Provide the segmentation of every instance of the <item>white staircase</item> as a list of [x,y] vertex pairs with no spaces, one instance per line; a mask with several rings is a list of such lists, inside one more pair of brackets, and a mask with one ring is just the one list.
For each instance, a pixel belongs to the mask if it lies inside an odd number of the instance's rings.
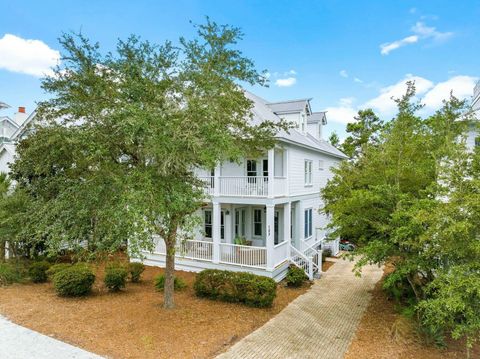
[[317,242],[309,247],[303,240],[300,243],[301,251],[290,244],[290,262],[300,268],[304,270],[310,280],[320,277],[322,272],[322,250],[317,248],[321,245],[321,242]]

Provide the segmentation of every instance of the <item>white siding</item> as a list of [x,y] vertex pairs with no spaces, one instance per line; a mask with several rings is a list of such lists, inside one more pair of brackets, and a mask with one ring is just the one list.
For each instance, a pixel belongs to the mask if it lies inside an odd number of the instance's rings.
[[5,150],[0,153],[0,173],[8,173],[10,172],[9,163],[13,163],[14,159],[13,155],[7,151]]
[[[330,167],[338,165],[339,160],[335,158],[318,152],[312,151],[295,146],[289,146],[288,150],[289,152],[289,185],[290,195],[298,195],[314,193],[318,193],[321,187],[324,187],[328,179],[332,177]],[[305,160],[310,160],[313,162],[312,175],[312,186],[305,186],[304,171]],[[320,161],[323,161],[323,170],[318,169]]]

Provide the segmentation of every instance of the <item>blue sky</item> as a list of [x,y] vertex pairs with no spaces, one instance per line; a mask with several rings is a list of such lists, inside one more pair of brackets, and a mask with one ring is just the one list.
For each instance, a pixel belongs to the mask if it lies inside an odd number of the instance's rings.
[[46,97],[41,89],[39,75],[51,62],[59,48],[57,39],[64,31],[79,31],[99,42],[105,50],[112,50],[118,38],[124,38],[133,33],[151,41],[160,43],[168,39],[176,40],[180,36],[192,37],[194,32],[190,22],[203,22],[206,14],[214,21],[241,27],[245,34],[244,41],[238,45],[246,55],[254,60],[259,69],[267,69],[270,74],[270,88],[253,88],[255,93],[272,101],[296,98],[313,97],[312,106],[315,111],[328,110],[328,132],[335,130],[343,137],[345,125],[359,108],[371,106],[385,119],[391,118],[395,111],[390,96],[398,96],[403,92],[406,79],[416,79],[420,98],[426,103],[425,113],[434,111],[451,89],[460,97],[468,98],[471,94],[474,82],[480,77],[480,1],[474,1],[304,1],[189,1],[185,0],[167,1],[16,1],[0,0],[0,100],[13,107],[0,113],[11,115],[18,106],[26,106],[28,112],[34,108],[35,102]]

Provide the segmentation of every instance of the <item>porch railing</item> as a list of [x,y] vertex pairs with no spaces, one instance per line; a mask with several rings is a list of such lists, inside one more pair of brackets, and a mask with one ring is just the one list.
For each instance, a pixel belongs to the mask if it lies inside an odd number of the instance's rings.
[[266,268],[266,264],[267,254],[265,247],[261,247],[238,245],[226,243],[220,243],[220,263],[232,264],[251,267]]
[[[218,177],[218,183],[215,183],[215,177],[211,176],[203,176],[199,178],[204,182],[205,191],[209,195],[213,195],[215,192],[215,186],[219,185],[218,192],[221,195],[230,196],[253,197],[267,197],[269,189],[269,180],[268,176],[222,176]],[[287,181],[286,177],[276,176],[274,179],[274,196],[285,196],[287,193]]]
[[273,257],[274,268],[275,267],[276,267],[288,259],[289,255],[288,250],[289,252],[289,243],[288,241],[284,241],[274,246]]
[[211,261],[213,258],[213,242],[209,241],[189,240],[182,242],[178,244],[176,250],[176,254],[181,257],[194,259],[201,260],[206,260]]

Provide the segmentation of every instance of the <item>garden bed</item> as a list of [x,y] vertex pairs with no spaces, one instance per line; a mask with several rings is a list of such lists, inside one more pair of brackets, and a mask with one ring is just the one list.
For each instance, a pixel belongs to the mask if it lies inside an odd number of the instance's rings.
[[[438,348],[432,345],[427,345],[417,340],[413,340],[414,333],[404,333],[413,335],[405,335],[401,340],[394,340],[391,331],[393,323],[399,319],[403,320],[401,316],[395,309],[395,302],[388,299],[382,289],[383,279],[377,283],[375,288],[372,292],[372,299],[359,325],[355,336],[344,358],[345,359],[369,359],[373,358],[398,359],[443,359],[466,358],[465,341],[458,341],[448,340],[446,349]],[[471,354],[471,358],[480,358],[480,349],[478,345]]]
[[113,358],[210,358],[223,351],[237,341],[265,323],[279,312],[290,302],[308,289],[308,285],[298,288],[287,288],[281,284],[277,287],[277,295],[272,308],[262,309],[252,308],[237,304],[226,303],[197,298],[193,292],[194,273],[177,272],[177,276],[185,280],[187,288],[175,294],[176,309],[167,311],[162,308],[163,294],[155,291],[153,283],[155,275],[163,273],[163,269],[155,267],[146,267],[142,283],[128,283],[126,290],[119,293],[110,293],[103,287],[103,270],[99,267],[93,291],[90,296],[78,299],[57,297],[51,283],[39,284],[18,284],[0,288],[0,313],[16,323],[95,353]]

